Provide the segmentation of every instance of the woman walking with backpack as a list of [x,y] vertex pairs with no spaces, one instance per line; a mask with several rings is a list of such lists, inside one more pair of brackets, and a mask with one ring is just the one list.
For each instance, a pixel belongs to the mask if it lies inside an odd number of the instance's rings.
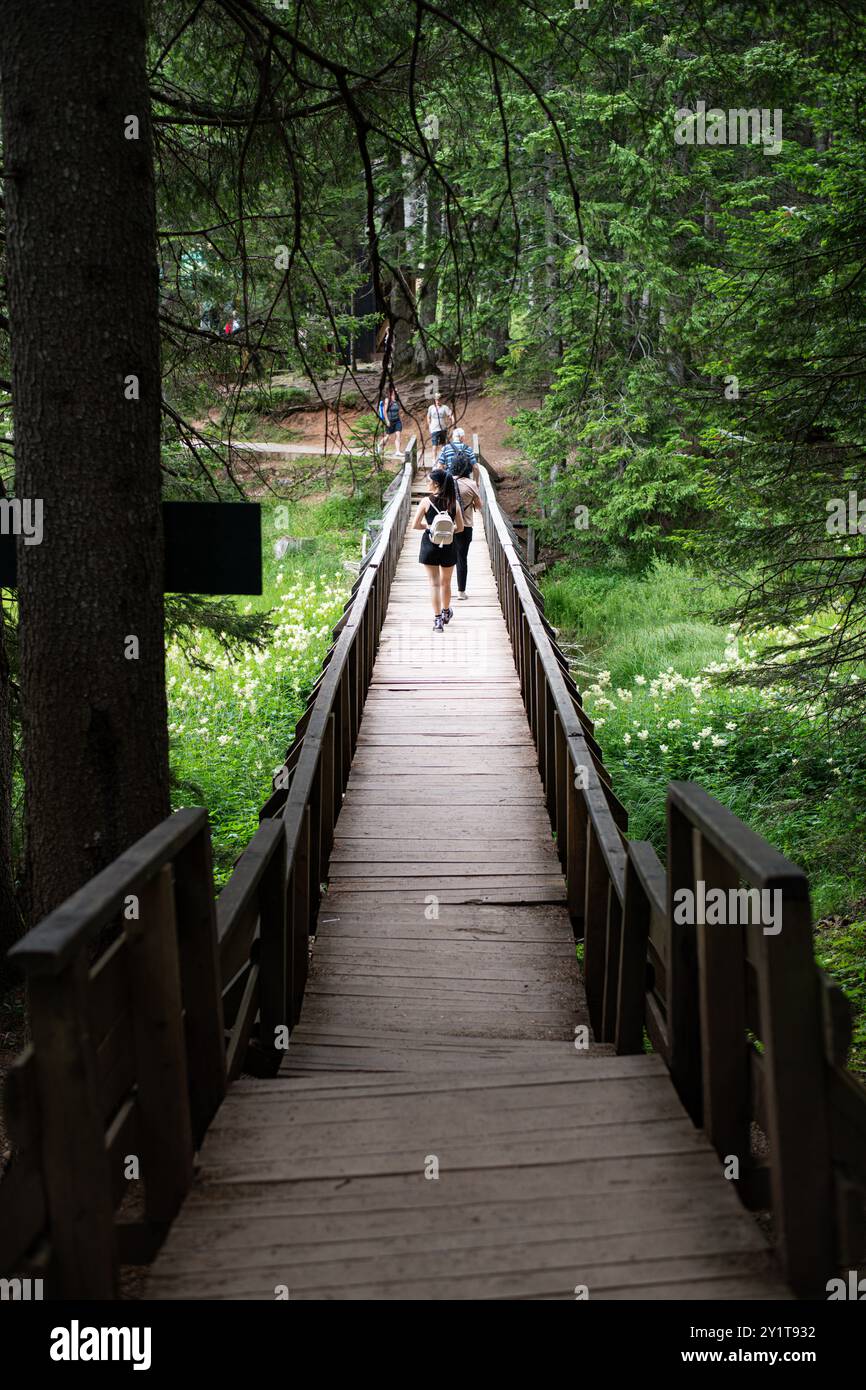
[[388,438],[396,434],[395,449],[395,455],[402,455],[402,428],[401,407],[395,391],[392,386],[388,392],[384,407],[384,421]]
[[437,468],[430,473],[431,493],[420,501],[413,522],[413,528],[423,531],[418,561],[427,568],[434,615],[434,631],[441,632],[454,614],[451,608],[451,582],[457,558],[457,546],[455,538],[464,530],[462,507],[455,480],[445,470]]

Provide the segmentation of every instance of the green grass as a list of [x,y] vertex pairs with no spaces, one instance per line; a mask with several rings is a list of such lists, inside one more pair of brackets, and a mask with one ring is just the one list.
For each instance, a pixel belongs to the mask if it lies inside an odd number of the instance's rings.
[[819,962],[844,986],[856,1014],[852,1066],[866,1069],[866,751],[857,739],[836,735],[809,710],[787,698],[783,686],[771,691],[721,685],[709,668],[729,665],[735,656],[747,661],[752,651],[712,619],[725,598],[718,586],[705,584],[679,566],[661,562],[644,576],[558,567],[542,581],[547,613],[565,642],[617,792],[629,812],[631,836],[652,841],[663,860],[665,852],[665,795],[669,780],[694,780],[809,874]]
[[587,670],[609,669],[615,686],[630,684],[636,675],[664,670],[668,665],[685,674],[696,674],[712,661],[721,660],[725,647],[725,633],[708,617],[724,597],[718,586],[702,583],[680,568],[660,561],[646,577],[594,571],[573,571],[559,566],[543,582],[546,612],[553,625],[564,630],[583,648]]

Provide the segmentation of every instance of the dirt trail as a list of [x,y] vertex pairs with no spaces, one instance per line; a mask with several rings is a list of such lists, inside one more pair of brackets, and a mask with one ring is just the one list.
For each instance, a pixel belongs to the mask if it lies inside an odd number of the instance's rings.
[[[515,517],[524,515],[531,498],[531,471],[522,459],[514,443],[509,419],[520,409],[537,409],[538,397],[494,392],[485,393],[483,380],[467,382],[468,391],[464,398],[457,392],[456,418],[469,439],[477,433],[483,454],[501,475],[500,502]],[[309,444],[311,453],[328,454],[349,450],[353,446],[352,431],[369,410],[355,407],[332,408],[330,401],[328,408],[289,412],[274,423],[291,432],[293,447],[269,456],[266,472],[273,477],[292,468],[285,454],[299,452],[300,445]],[[403,445],[415,432],[419,433],[424,446],[421,457],[426,466],[431,460],[429,440],[426,429],[426,408],[429,403],[422,378],[397,381],[397,389],[404,406]],[[365,392],[372,397],[376,382],[371,378],[363,381]],[[212,421],[218,421],[223,407],[216,406],[208,413]],[[450,394],[447,379],[443,378],[443,393],[447,400]]]

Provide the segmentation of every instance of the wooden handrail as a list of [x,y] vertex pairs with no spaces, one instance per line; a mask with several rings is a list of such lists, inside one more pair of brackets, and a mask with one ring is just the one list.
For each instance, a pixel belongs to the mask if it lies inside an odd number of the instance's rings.
[[411,508],[411,489],[417,468],[418,440],[413,437],[407,447],[403,469],[385,512],[380,533],[367,556],[340,621],[335,628],[335,641],[309,707],[299,724],[282,768],[275,778],[275,791],[261,811],[262,819],[279,818],[284,828],[286,848],[286,928],[290,943],[286,951],[286,992],[283,1015],[286,1027],[291,1028],[299,1017],[306,982],[309,935],[314,927],[322,884],[326,877],[335,824],[348,777],[388,599]]
[[[566,882],[575,931],[584,936],[584,976],[589,1013],[596,1037],[629,1054],[643,1051],[645,1031],[668,1066],[685,1108],[705,1131],[748,1207],[772,1207],[777,1246],[786,1277],[797,1293],[820,1296],[827,1276],[863,1245],[863,1199],[866,1192],[866,1091],[842,1065],[850,1034],[847,1005],[841,990],[818,971],[814,960],[807,876],[700,787],[683,781],[669,784],[667,806],[668,848],[666,869],[649,843],[625,840],[625,821],[585,715],[513,532],[482,467],[485,524],[497,582]],[[781,895],[781,925],[769,935],[762,926],[681,921],[674,911],[682,889],[706,891],[710,885],[743,895],[742,886]],[[752,1120],[768,1135],[769,1161],[755,1160],[749,1139]],[[576,795],[571,792],[571,777],[582,763],[585,769]]]
[[155,827],[46,917],[10,949],[9,958],[21,967],[28,976],[60,973],[83,945],[94,940],[123,907],[125,898],[139,890],[207,825],[207,811],[201,808],[187,808],[176,813]]
[[503,516],[486,465],[480,460],[484,523],[502,609],[508,629],[527,713],[538,752],[540,773],[566,883],[568,904],[576,936],[584,938],[584,973],[591,1020],[598,1039],[609,1040],[614,1036],[616,1003],[610,954],[617,942],[625,892],[626,853],[623,836],[627,822],[626,813],[613,792],[581,700],[545,618],[541,596],[527,572],[507,519]]
[[807,875],[696,783],[689,782],[671,782],[668,788],[669,805],[681,811],[697,831],[722,854],[741,876],[755,886],[780,888],[791,898],[808,899],[809,887]]
[[291,866],[297,850],[304,808],[309,802],[326,725],[339,684],[346,670],[349,654],[365,616],[369,600],[381,566],[387,559],[393,538],[398,536],[401,544],[413,479],[417,464],[417,440],[413,438],[407,450],[400,486],[390,503],[384,517],[382,529],[374,547],[368,553],[362,579],[347,615],[347,620],[339,636],[323,682],[317,693],[316,705],[305,733],[303,747],[282,814],[286,829],[288,862]]

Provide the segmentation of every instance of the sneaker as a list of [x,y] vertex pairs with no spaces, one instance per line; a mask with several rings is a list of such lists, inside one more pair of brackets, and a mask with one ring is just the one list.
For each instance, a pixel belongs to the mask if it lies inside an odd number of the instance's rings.
[[457,595],[457,599],[464,602],[467,598],[466,592],[458,591]]
[[440,612],[434,619],[434,631],[439,632],[444,631],[444,621],[443,616]]
[[453,609],[449,607],[449,608],[442,610],[441,616],[445,624],[449,623],[453,615]]

